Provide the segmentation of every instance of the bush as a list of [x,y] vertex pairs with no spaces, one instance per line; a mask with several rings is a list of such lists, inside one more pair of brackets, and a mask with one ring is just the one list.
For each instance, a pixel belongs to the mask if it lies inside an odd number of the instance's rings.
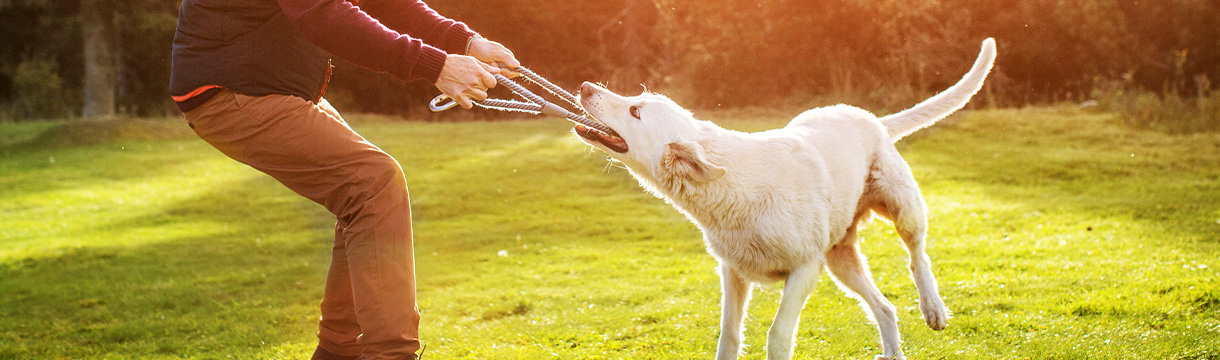
[[1123,123],[1134,128],[1147,129],[1155,129],[1173,133],[1209,132],[1220,131],[1220,92],[1210,91],[1210,84],[1202,81],[1196,96],[1184,96],[1168,90],[1162,95],[1130,85],[1129,80],[1104,82],[1095,87],[1093,98],[1097,100],[1098,109],[1118,114]]
[[13,77],[13,89],[16,99],[15,114],[16,118],[51,118],[64,116],[69,113],[63,92],[63,81],[57,73],[55,64],[47,60],[26,60],[18,65]]
[[1200,98],[1197,106],[1199,111],[1199,115],[1197,119],[1197,127],[1204,130],[1211,131],[1215,131],[1220,130],[1220,92],[1212,92],[1209,96]]

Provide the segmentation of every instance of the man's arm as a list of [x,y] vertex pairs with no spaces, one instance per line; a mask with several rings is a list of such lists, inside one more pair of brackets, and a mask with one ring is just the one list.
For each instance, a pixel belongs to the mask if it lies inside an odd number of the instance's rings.
[[385,72],[406,81],[424,80],[435,84],[445,64],[447,53],[418,39],[403,35],[386,27],[350,3],[339,0],[277,0],[284,13],[303,36],[331,54],[358,65],[377,71]]
[[461,54],[466,55],[466,48],[469,41],[476,33],[460,22],[446,18],[427,6],[424,2],[417,0],[352,0],[353,3],[390,29],[419,38],[426,44],[431,45],[451,54]]
[[471,99],[479,100],[487,99],[487,89],[495,87],[495,79],[491,73],[500,73],[499,68],[490,66],[470,56],[446,54],[441,50],[388,28],[348,2],[340,0],[277,0],[279,7],[298,32],[320,48],[355,64],[376,71],[386,72],[405,81],[425,79],[467,109],[472,106]]
[[[483,38],[464,24],[444,17],[419,0],[350,0],[355,4],[389,28],[404,34],[418,37],[427,44],[437,47],[450,54],[460,54],[472,56],[486,63],[493,64],[500,61],[512,67],[520,66],[512,52],[499,43]],[[503,72],[510,77],[517,77],[516,73],[509,71]]]
[[[375,70],[389,73],[405,81],[426,80],[467,109],[474,105],[470,101],[486,99],[486,90],[495,86],[496,81],[492,74],[500,72],[498,68],[485,64],[491,59],[506,59],[515,66],[516,60],[509,51],[501,46],[491,56],[481,60],[470,56],[448,54],[442,50],[390,29],[350,3],[340,0],[277,0],[283,12],[302,35],[315,44],[334,55],[360,66]],[[476,44],[486,45],[482,40]]]

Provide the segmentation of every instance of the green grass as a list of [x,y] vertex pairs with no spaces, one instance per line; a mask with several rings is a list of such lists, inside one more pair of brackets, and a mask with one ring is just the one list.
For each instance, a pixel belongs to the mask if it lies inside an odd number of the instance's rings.
[[[945,331],[933,332],[921,323],[903,249],[889,225],[876,221],[862,233],[878,285],[898,308],[905,353],[912,358],[1045,359],[1049,358],[1220,359],[1220,134],[1177,136],[1128,130],[1112,115],[1082,113],[1067,109],[969,111],[899,143],[931,207],[931,255],[946,303],[956,314]],[[333,226],[330,214],[259,173],[228,159],[191,134],[180,119],[93,126],[63,123],[0,123],[0,359],[304,358],[311,352]],[[608,167],[604,155],[577,143],[561,121],[406,123],[354,115],[355,128],[401,160],[412,190],[423,339],[431,359],[711,359],[718,334],[719,290],[713,259],[704,252],[698,230],[669,206],[643,192],[623,169]],[[796,352],[799,359],[864,359],[880,352],[877,333],[857,304],[823,277],[802,315]],[[747,359],[762,359],[764,339],[782,288],[764,285],[756,291],[747,322]],[[757,114],[730,121],[708,116],[735,130],[758,130],[782,126],[787,116]]]

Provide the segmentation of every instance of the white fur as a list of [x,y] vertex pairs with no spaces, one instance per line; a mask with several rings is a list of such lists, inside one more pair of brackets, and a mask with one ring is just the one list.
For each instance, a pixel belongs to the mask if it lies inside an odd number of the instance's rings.
[[[650,94],[624,98],[587,82],[582,88],[581,102],[589,113],[615,130],[629,144],[629,151],[620,154],[589,140],[621,162],[645,189],[676,207],[702,230],[707,249],[720,263],[718,270],[722,280],[722,321],[716,359],[735,359],[742,353],[742,325],[752,284],[785,280],[783,296],[767,340],[767,359],[791,359],[800,312],[824,266],[848,295],[860,299],[881,332],[882,359],[902,359],[895,309],[876,287],[857,243],[856,228],[874,213],[892,220],[910,255],[910,270],[918,291],[921,312],[928,326],[938,331],[946,326],[949,315],[940,297],[924,246],[927,232],[926,206],[908,166],[894,147],[893,142],[960,109],[981,86],[995,58],[995,42],[988,38],[972,70],[953,87],[906,111],[880,119],[863,110],[844,105],[808,110],[782,128],[755,133],[736,132],[692,117],[690,113],[663,96]],[[639,120],[632,115],[631,107],[638,108]]]

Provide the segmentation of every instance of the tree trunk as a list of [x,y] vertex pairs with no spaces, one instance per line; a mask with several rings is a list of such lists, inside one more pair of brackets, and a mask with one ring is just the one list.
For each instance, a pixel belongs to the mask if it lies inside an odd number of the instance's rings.
[[84,59],[83,100],[82,116],[88,118],[109,116],[115,114],[116,104],[116,55],[113,50],[112,43],[115,37],[113,14],[109,7],[104,4],[104,0],[81,0],[81,13],[84,47],[83,55]]
[[626,0],[624,9],[597,30],[599,45],[599,53],[605,64],[609,66],[607,70],[610,74],[610,84],[634,85],[643,84],[653,79],[658,66],[655,62],[658,57],[652,48],[650,36],[657,21],[657,6],[653,0]]

